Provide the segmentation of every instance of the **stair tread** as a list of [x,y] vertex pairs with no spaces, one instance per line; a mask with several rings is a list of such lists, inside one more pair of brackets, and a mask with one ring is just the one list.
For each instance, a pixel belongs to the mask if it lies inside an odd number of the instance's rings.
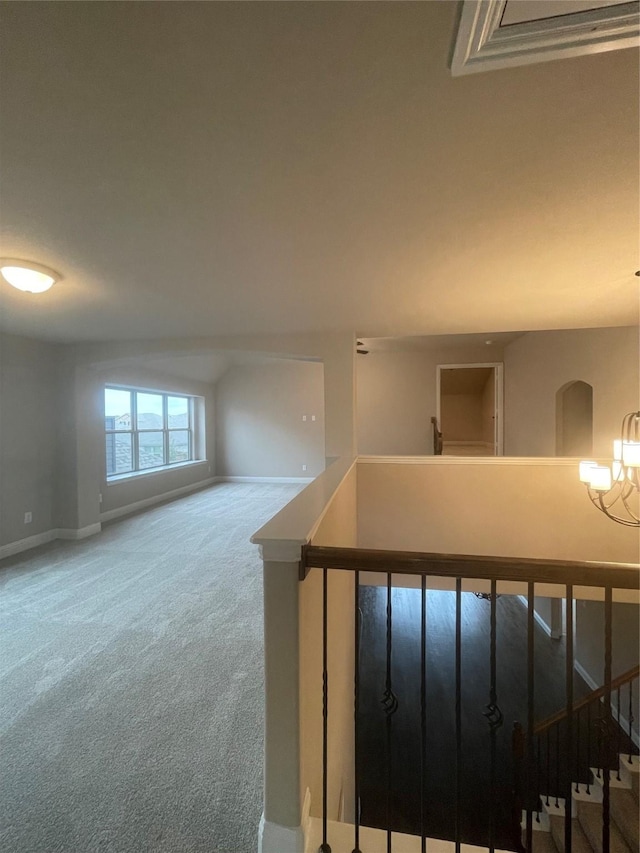
[[[572,834],[571,853],[593,853],[592,848],[578,821],[575,819],[572,820]],[[564,835],[565,829],[565,821],[564,817],[552,815],[550,818],[551,834],[555,842],[556,849],[561,853],[565,851]]]
[[550,833],[542,831],[537,831],[533,833],[532,844],[532,853],[557,853],[557,848]]
[[636,851],[640,849],[640,818],[638,800],[632,791],[628,789],[615,788],[610,790],[610,802],[611,814],[631,850]]
[[[597,804],[578,802],[578,814],[580,823],[593,849],[597,853],[602,850],[602,806]],[[630,853],[630,850],[614,820],[610,820],[610,853]]]

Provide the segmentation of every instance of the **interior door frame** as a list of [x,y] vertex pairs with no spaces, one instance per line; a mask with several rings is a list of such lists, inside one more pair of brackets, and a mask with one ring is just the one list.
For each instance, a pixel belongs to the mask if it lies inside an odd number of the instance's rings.
[[438,428],[442,430],[441,415],[441,370],[448,369],[493,368],[494,372],[494,387],[495,391],[494,402],[494,439],[496,451],[495,456],[504,456],[504,362],[476,362],[472,363],[436,364],[436,416],[438,423]]

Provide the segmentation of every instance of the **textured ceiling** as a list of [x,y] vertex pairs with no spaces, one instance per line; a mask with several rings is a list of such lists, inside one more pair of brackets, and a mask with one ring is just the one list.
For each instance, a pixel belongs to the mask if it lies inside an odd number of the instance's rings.
[[65,278],[48,293],[30,297],[0,283],[0,323],[8,331],[59,341],[353,330],[364,336],[418,335],[633,324],[638,320],[638,281],[638,55],[631,49],[452,79],[447,66],[456,29],[457,2],[391,3],[6,3],[1,5],[0,200],[0,256],[31,258],[61,271]]

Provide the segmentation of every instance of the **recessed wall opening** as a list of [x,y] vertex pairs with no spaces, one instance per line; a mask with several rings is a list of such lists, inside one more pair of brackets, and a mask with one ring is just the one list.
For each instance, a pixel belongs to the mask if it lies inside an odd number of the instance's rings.
[[556,455],[561,456],[583,456],[592,454],[593,438],[593,389],[591,385],[581,380],[576,380],[565,384],[556,392]]

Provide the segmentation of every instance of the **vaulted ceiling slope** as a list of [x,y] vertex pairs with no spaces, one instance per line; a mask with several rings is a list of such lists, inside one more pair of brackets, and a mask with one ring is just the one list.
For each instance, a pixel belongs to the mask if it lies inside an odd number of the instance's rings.
[[55,341],[113,340],[224,334],[269,334],[356,330],[361,335],[411,335],[629,324],[637,321],[638,215],[638,54],[632,49],[454,78],[449,69],[458,6],[456,1],[411,3],[217,3],[3,3],[1,8],[0,211],[2,256],[32,259],[62,272],[64,280],[38,298],[0,286],[0,318],[4,330]]

